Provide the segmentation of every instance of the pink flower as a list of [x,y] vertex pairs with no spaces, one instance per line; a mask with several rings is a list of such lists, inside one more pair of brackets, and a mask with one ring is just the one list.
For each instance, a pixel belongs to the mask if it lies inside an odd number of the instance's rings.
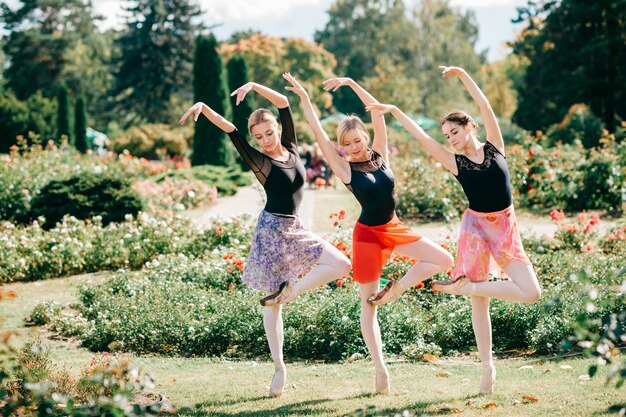
[[553,221],[558,222],[562,220],[565,216],[564,212],[561,210],[557,210],[555,209],[550,212],[550,215]]

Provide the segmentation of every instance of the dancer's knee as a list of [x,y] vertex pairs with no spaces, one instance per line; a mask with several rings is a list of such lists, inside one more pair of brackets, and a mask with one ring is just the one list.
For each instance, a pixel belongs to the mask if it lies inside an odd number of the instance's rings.
[[527,303],[534,303],[540,300],[541,296],[541,289],[537,287],[538,288],[533,288],[529,290],[525,293],[525,296],[522,302]]
[[341,256],[337,261],[335,265],[335,269],[337,274],[337,276],[342,277],[348,275],[350,272],[351,266],[350,262],[345,256]]
[[454,259],[452,255],[448,252],[446,251],[442,262],[441,265],[441,271],[446,270],[453,267],[454,265]]

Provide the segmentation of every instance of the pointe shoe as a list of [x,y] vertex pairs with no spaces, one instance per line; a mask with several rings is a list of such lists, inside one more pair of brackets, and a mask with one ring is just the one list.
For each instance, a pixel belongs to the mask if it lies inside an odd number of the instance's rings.
[[496,369],[493,367],[483,369],[483,374],[481,378],[480,389],[480,395],[486,395],[494,393],[494,387],[496,380]]
[[433,289],[445,293],[453,295],[469,295],[469,289],[467,286],[470,282],[469,278],[465,275],[461,275],[455,280],[451,280],[447,281],[437,280],[433,282]]
[[265,307],[270,306],[287,303],[293,301],[296,297],[295,289],[293,283],[286,281],[280,284],[278,291],[265,297],[260,300],[260,304]]
[[399,282],[392,280],[387,283],[384,288],[380,292],[376,293],[369,297],[367,301],[369,305],[378,306],[383,305],[390,302],[395,300],[401,296],[402,292],[400,288]]
[[286,381],[286,370],[281,371],[275,371],[269,391],[269,397],[279,397],[283,394]]
[[388,395],[390,391],[390,383],[388,371],[386,369],[376,373],[376,393],[382,395]]

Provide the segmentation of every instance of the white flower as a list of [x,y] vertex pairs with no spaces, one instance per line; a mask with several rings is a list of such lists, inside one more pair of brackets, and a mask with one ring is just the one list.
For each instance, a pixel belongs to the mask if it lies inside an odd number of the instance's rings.
[[194,198],[196,195],[194,191],[192,190],[191,190],[187,192],[187,194],[190,198]]

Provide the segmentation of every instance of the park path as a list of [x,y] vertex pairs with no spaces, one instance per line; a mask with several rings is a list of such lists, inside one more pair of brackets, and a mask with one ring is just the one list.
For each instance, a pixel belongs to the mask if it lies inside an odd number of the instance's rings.
[[[216,216],[229,217],[246,214],[256,217],[264,205],[264,192],[257,183],[249,186],[240,187],[236,195],[217,198],[217,202],[209,206],[188,211],[184,214],[200,224],[207,225],[211,224],[212,218]],[[329,188],[324,190],[326,194],[323,202],[316,204],[318,190],[305,188],[300,215],[305,225],[315,232],[320,232],[314,221],[314,210],[321,210],[328,213],[338,210],[338,205],[328,205],[328,193],[335,193],[339,196],[340,191]],[[539,216],[517,213],[520,233],[525,236],[531,235],[552,237],[557,229],[555,224],[550,221],[548,216]],[[457,239],[461,221],[457,220],[447,223],[440,222],[421,224],[414,227],[420,234],[434,241],[442,241],[448,238]]]

